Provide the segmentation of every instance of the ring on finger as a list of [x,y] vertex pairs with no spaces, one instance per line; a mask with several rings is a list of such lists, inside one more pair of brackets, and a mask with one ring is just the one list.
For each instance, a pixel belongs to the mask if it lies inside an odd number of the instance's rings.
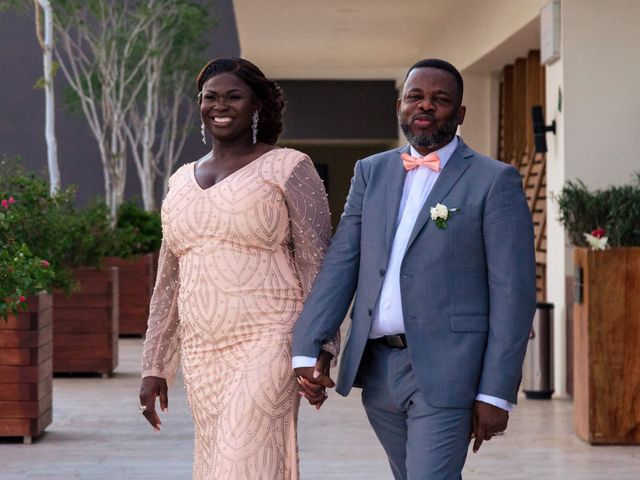
[[139,412],[143,415],[147,408],[147,405],[141,405],[143,404],[139,405]]

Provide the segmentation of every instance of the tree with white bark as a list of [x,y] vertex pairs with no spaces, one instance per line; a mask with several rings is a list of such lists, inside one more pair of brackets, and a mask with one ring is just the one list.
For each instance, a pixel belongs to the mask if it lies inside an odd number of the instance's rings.
[[[53,29],[53,13],[49,0],[33,0],[36,14],[36,34],[40,45],[43,51],[43,86],[45,93],[45,135],[47,146],[47,160],[50,188],[50,194],[53,196],[59,190],[61,185],[57,151],[57,143],[55,133],[55,103],[54,80],[55,72],[53,58],[53,44],[54,40]],[[42,31],[44,27],[44,36]]]
[[143,204],[146,210],[157,209],[155,190],[157,179],[161,179],[162,197],[166,195],[170,174],[182,151],[189,132],[193,129],[191,121],[196,105],[193,83],[197,70],[204,61],[203,56],[206,44],[203,40],[204,34],[211,30],[212,22],[208,14],[207,5],[188,1],[157,0],[149,2],[151,7],[162,10],[165,15],[148,24],[143,34],[149,55],[142,74],[144,87],[134,107],[128,112],[125,130],[141,186]]
[[154,185],[159,174],[164,184],[184,144],[192,110],[187,101],[187,80],[194,65],[187,64],[206,47],[201,37],[210,26],[207,22],[208,9],[199,2],[180,0],[56,0],[54,4],[54,27],[57,37],[55,49],[56,57],[97,142],[104,174],[105,198],[113,219],[124,199],[128,154],[133,156],[141,183],[145,209],[155,209]]
[[54,26],[58,40],[55,44],[56,57],[67,81],[77,96],[78,103],[98,144],[104,176],[105,199],[114,220],[119,206],[123,202],[126,177],[127,145],[125,130],[126,117],[143,85],[140,80],[141,73],[148,56],[143,50],[135,52],[141,46],[142,32],[161,12],[152,12],[149,16],[132,14],[129,1],[111,2],[96,0],[58,0],[54,6]]
[[54,40],[53,27],[53,16],[50,0],[0,0],[0,12],[10,9],[20,12],[27,11],[29,4],[33,3],[35,14],[35,20],[36,36],[43,51],[43,77],[36,82],[36,86],[43,89],[45,94],[45,136],[47,148],[47,160],[50,189],[52,197],[60,188],[61,184],[55,130],[55,103],[54,80],[57,66],[53,60],[53,44]]

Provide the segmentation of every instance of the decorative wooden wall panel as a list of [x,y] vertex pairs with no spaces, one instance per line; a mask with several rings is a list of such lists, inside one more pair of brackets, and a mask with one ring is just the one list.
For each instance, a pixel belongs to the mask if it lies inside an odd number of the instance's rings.
[[534,147],[531,114],[531,106],[536,105],[544,105],[545,96],[544,85],[544,69],[540,64],[540,52],[531,50],[526,58],[517,58],[513,65],[508,65],[503,68],[500,90],[499,146],[498,157],[501,161],[511,164],[520,171],[529,206],[532,213],[535,231],[536,266],[538,301],[546,301],[546,154],[534,153]]

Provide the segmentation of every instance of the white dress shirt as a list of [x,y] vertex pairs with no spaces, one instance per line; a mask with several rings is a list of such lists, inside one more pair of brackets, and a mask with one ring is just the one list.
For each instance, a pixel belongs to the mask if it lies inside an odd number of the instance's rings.
[[[400,270],[409,238],[419,214],[440,173],[425,166],[420,166],[407,172],[405,180],[396,223],[396,230],[378,302],[374,310],[369,338],[376,338],[386,335],[405,333],[400,286]],[[458,145],[458,140],[455,136],[452,141],[437,151],[440,161],[440,169],[444,168]],[[410,154],[417,158],[423,156],[411,146]]]
[[[407,172],[404,185],[398,213],[396,230],[379,298],[373,315],[369,338],[376,338],[386,335],[405,333],[401,300],[400,281],[400,269],[408,241],[418,216],[440,173],[436,172],[425,166],[420,166]],[[440,161],[440,167],[442,171],[459,143],[457,135],[452,141],[437,151]],[[509,411],[513,409],[513,404],[505,400],[482,394],[477,394],[476,399],[493,405]],[[316,359],[311,357],[297,356],[292,359],[293,368],[315,366]],[[411,146],[411,155],[415,157],[423,156]]]

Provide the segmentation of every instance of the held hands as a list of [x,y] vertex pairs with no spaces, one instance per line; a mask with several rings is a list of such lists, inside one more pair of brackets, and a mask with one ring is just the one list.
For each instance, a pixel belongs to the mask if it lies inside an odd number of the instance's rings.
[[146,376],[142,380],[139,397],[140,401],[140,411],[146,419],[156,431],[160,431],[161,422],[155,409],[156,401],[156,397],[159,397],[160,402],[160,407],[163,412],[168,412],[168,389],[166,379],[153,376]]
[[507,426],[509,417],[509,412],[505,410],[487,403],[475,400],[472,412],[472,427],[471,438],[474,439],[473,452],[476,454],[484,440],[489,441],[495,435],[503,433]]
[[299,393],[302,397],[307,399],[311,405],[314,405],[318,411],[328,397],[326,393],[326,388],[333,388],[335,384],[329,375],[330,371],[330,364],[332,357],[330,353],[323,350],[319,355],[315,367],[304,367],[296,368],[294,371],[301,389]]

